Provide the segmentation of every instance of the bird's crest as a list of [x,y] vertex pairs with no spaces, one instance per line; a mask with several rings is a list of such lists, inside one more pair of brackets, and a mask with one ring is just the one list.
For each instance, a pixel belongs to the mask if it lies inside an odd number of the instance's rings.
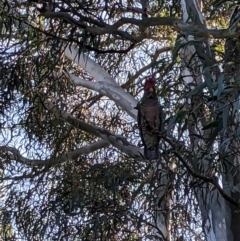
[[147,77],[145,82],[144,89],[144,90],[148,90],[151,91],[155,90],[155,81],[153,76],[152,75],[148,77]]

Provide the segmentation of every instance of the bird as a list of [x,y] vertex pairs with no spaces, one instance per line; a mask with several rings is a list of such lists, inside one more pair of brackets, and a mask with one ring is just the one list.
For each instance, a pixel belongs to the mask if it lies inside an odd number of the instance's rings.
[[163,123],[163,111],[161,105],[159,104],[155,86],[155,80],[152,75],[147,77],[144,86],[144,94],[142,99],[137,105],[136,109],[138,110],[138,125],[140,136],[144,146],[144,158],[148,160],[153,160],[159,158],[159,150],[160,132],[162,131]]

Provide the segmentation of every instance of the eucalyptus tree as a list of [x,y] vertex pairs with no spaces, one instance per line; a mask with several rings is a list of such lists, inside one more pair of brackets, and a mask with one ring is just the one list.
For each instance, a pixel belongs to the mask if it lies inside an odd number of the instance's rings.
[[[145,1],[76,1],[40,1],[1,1],[0,47],[1,55],[0,81],[1,85],[1,137],[0,142],[1,174],[1,221],[10,220],[16,237],[28,240],[204,240],[239,240],[238,230],[239,212],[239,122],[238,118],[239,64],[239,11],[235,1]],[[144,159],[137,123],[137,103],[141,99],[144,80],[150,74],[155,76],[158,96],[165,113],[165,128],[161,134],[160,160],[149,161]]]

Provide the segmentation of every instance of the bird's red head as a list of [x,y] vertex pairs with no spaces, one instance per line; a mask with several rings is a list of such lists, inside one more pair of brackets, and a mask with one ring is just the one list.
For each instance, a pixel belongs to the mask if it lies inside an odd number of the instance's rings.
[[153,92],[155,89],[155,81],[153,76],[148,76],[150,77],[147,77],[145,82],[144,89],[145,90],[149,90],[147,91]]

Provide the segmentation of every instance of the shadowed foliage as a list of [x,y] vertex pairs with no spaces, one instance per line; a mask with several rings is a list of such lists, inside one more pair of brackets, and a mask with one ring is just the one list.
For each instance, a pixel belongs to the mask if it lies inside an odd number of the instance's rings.
[[[0,233],[4,240],[159,240],[165,224],[172,236],[170,240],[210,240],[205,228],[209,215],[204,216],[204,207],[211,209],[212,192],[216,196],[215,204],[222,202],[229,207],[231,220],[238,220],[236,214],[239,210],[239,177],[238,162],[232,161],[239,156],[239,139],[240,133],[238,116],[239,76],[239,11],[231,1],[203,1],[202,8],[206,26],[198,18],[191,1],[187,5],[189,18],[186,22],[182,20],[181,1],[112,1],[90,0],[6,1],[0,0],[0,152]],[[155,161],[144,159],[137,123],[136,103],[142,98],[145,79],[151,74],[156,78],[156,93],[165,113],[164,129],[160,137],[160,158]],[[165,223],[156,221],[156,212],[167,216]],[[186,52],[195,47],[196,51],[188,60]],[[227,230],[237,237],[237,227],[233,226]],[[185,81],[189,76],[183,70],[187,67],[191,74],[191,82]],[[83,53],[85,60],[84,64],[77,64]],[[119,99],[120,86],[126,95]],[[170,206],[162,208],[162,204],[170,202]],[[76,47],[78,54],[70,57]],[[201,83],[197,81],[200,75]]]

